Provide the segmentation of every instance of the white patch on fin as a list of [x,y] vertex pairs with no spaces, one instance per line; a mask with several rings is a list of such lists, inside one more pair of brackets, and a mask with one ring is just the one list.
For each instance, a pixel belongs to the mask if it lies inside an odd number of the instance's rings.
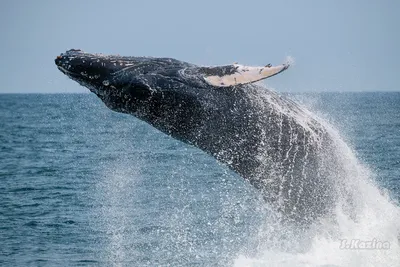
[[216,75],[212,76],[204,76],[205,81],[211,85],[219,87],[225,87],[244,84],[256,82],[267,78],[275,75],[287,69],[290,65],[289,62],[281,65],[275,66],[268,65],[264,67],[254,67],[235,64],[231,65],[236,68],[235,73],[229,75],[221,76]]

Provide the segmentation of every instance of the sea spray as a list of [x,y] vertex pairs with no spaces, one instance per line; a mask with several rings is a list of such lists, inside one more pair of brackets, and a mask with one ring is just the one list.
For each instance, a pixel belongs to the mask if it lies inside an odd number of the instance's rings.
[[338,191],[338,196],[335,200],[332,211],[310,225],[308,229],[299,229],[295,225],[280,221],[278,216],[270,216],[259,228],[259,233],[254,239],[254,243],[258,244],[256,256],[240,255],[235,261],[234,266],[386,266],[400,266],[400,246],[399,242],[400,230],[400,208],[390,198],[388,194],[375,183],[374,174],[369,167],[358,160],[353,150],[343,140],[337,130],[324,120],[309,112],[305,111],[319,121],[327,131],[335,147],[335,166],[338,171],[337,183],[333,184],[332,190]]

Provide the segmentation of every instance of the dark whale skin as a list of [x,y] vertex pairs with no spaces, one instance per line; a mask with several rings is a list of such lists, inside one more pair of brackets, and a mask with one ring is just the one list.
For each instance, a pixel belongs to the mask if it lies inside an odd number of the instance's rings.
[[97,95],[107,107],[115,111],[130,114],[148,123],[163,132],[181,141],[199,148],[225,164],[261,191],[265,200],[282,215],[283,220],[303,224],[307,224],[328,213],[338,194],[332,185],[337,177],[335,149],[330,137],[323,125],[292,101],[280,96],[276,93],[254,84],[247,84],[223,87],[212,86],[203,79],[209,74],[226,75],[233,71],[229,68],[207,68],[168,58],[107,56],[100,54],[91,54],[76,50],[69,50],[56,58],[55,63],[62,72]]

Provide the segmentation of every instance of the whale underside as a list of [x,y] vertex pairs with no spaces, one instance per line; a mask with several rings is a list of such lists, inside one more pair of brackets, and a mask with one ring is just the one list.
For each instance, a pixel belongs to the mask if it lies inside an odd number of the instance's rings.
[[288,65],[257,67],[248,67],[236,64],[218,67],[201,67],[174,59],[160,58],[108,56],[100,54],[91,54],[76,50],[70,50],[57,57],[56,64],[63,73],[92,91],[112,110],[133,115],[172,137],[199,148],[226,165],[248,181],[263,194],[264,199],[288,221],[308,223],[329,213],[338,195],[337,186],[333,186],[339,179],[335,146],[328,132],[320,122],[294,102],[253,83],[277,74],[287,69]]

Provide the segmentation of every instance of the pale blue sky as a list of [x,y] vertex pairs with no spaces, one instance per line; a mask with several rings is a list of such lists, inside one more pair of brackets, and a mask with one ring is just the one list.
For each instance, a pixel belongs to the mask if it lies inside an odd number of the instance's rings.
[[172,57],[201,65],[227,64],[235,62],[251,65],[279,64],[289,55],[295,58],[295,66],[284,73],[267,80],[266,84],[280,91],[399,91],[400,33],[400,1],[394,0],[347,0],[258,1],[254,0],[230,1],[204,0],[200,1],[154,0],[123,0],[111,1],[89,0],[26,0],[0,1],[1,43],[0,56],[1,92],[88,92],[84,88],[73,82],[59,72],[54,64],[54,57],[70,48],[80,48],[87,52],[112,53],[134,56],[153,56]]

